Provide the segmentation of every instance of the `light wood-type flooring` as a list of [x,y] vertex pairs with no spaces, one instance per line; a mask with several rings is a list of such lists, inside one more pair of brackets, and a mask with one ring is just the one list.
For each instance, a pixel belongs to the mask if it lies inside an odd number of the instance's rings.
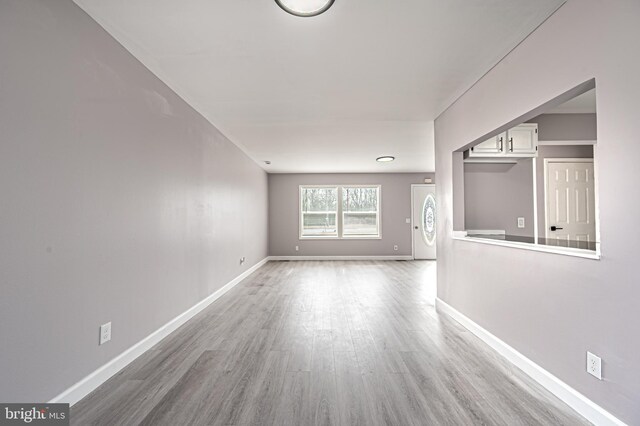
[[435,296],[435,262],[422,261],[294,261],[268,263],[77,404],[70,410],[73,425],[444,425],[576,425],[588,423],[454,321],[436,313],[433,303]]

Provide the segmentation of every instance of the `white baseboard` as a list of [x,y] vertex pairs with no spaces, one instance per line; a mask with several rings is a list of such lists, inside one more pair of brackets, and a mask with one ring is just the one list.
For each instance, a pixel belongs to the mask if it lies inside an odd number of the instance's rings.
[[307,260],[413,260],[413,257],[410,255],[401,255],[397,256],[270,256],[269,259],[274,261],[291,260],[295,261],[296,260],[302,261]]
[[436,302],[436,308],[438,312],[448,315],[478,337],[513,364],[589,421],[595,425],[608,425],[625,426],[625,423],[541,367],[495,336],[442,300],[437,297]]
[[204,309],[270,260],[268,256],[250,268],[215,292],[173,319],[99,368],[49,401],[51,403],[68,403],[72,405],[79,401],[137,358]]

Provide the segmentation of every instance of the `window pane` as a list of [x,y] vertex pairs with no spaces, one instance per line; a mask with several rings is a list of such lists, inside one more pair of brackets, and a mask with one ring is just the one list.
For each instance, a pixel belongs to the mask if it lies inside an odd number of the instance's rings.
[[377,213],[344,213],[343,234],[346,235],[378,235],[377,218]]
[[302,208],[303,212],[337,212],[337,188],[302,188]]
[[333,213],[303,213],[303,230],[302,235],[337,235],[337,214]]
[[378,194],[378,187],[362,188],[353,188],[345,187],[343,190],[343,211],[348,212],[366,211],[369,212],[377,212]]
[[378,187],[344,187],[342,193],[343,225],[343,236],[379,236],[378,215]]

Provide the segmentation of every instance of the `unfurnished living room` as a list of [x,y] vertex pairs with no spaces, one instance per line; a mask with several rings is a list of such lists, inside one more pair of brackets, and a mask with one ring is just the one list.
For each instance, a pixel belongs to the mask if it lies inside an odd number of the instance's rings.
[[640,0],[0,0],[0,425],[615,425],[640,425],[640,276],[637,257],[640,228],[629,225],[640,212]]

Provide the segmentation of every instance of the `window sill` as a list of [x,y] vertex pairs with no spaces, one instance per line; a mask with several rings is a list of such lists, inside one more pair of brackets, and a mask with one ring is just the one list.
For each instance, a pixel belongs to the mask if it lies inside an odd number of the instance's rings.
[[473,243],[500,246],[525,250],[577,257],[595,260],[600,260],[602,257],[598,246],[595,251],[564,247],[559,247],[539,245],[528,243],[487,239],[480,237],[472,237],[466,236],[466,232],[462,231],[454,231],[452,238],[453,240],[469,242]]
[[300,236],[298,240],[381,240],[383,236],[351,236],[347,237],[327,236],[326,237],[320,236]]

